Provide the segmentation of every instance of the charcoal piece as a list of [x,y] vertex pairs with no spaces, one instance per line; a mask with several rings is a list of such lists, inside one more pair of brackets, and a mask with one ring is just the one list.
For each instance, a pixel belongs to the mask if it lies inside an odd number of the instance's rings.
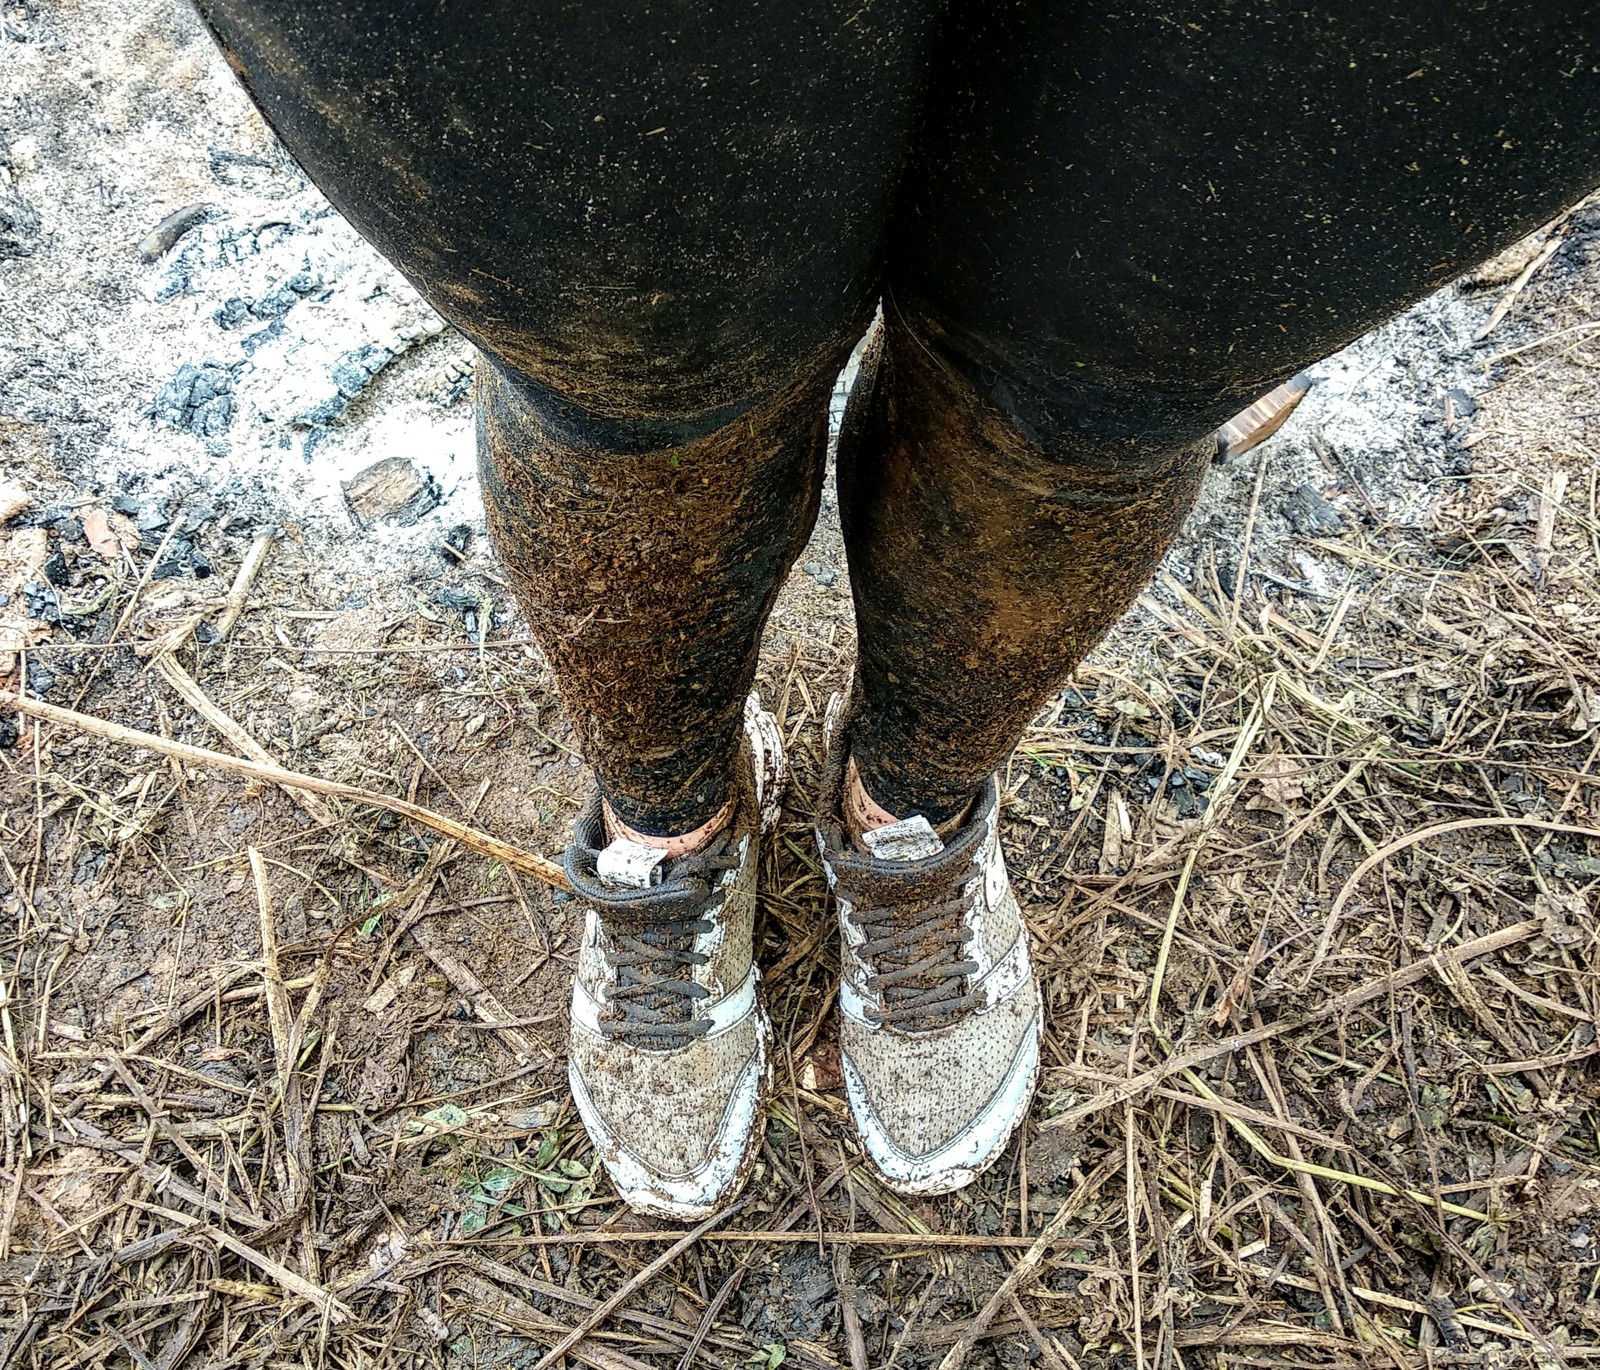
[[83,537],[82,523],[68,508],[57,505],[45,509],[29,516],[23,522],[31,526],[47,528],[63,540],[71,542],[82,541]]
[[120,493],[113,496],[110,501],[110,507],[115,511],[129,517],[134,517],[138,515],[141,507],[139,502],[134,496],[124,493]]
[[28,617],[53,626],[61,623],[59,596],[50,584],[28,581],[21,586],[25,609]]
[[71,572],[61,548],[58,546],[44,561],[42,568],[51,585],[62,588],[68,587],[71,583]]
[[165,386],[152,404],[150,417],[201,437],[218,437],[227,431],[233,416],[233,379],[230,369],[213,362],[197,365],[185,362],[174,379]]
[[[349,406],[370,384],[379,372],[398,354],[378,344],[367,344],[343,354],[334,361],[328,373],[336,389],[332,395],[310,406],[293,417],[295,422],[319,430],[337,421]],[[307,452],[308,458],[312,446],[308,441]]]
[[1307,537],[1343,531],[1343,523],[1337,509],[1310,484],[1302,482],[1281,506],[1281,512],[1297,533]]
[[218,326],[224,329],[233,329],[256,323],[271,323],[281,318],[302,298],[320,288],[321,281],[306,271],[301,271],[259,299],[251,300],[236,296],[229,298],[213,317]]
[[444,587],[435,591],[431,598],[432,603],[455,612],[476,612],[479,607],[479,597],[473,593],[448,587]]
[[387,348],[377,344],[368,344],[341,355],[332,366],[330,374],[341,395],[352,400],[363,391],[377,374],[395,355]]
[[224,330],[235,328],[254,321],[256,317],[249,302],[242,298],[235,296],[228,299],[213,315],[214,322]]
[[444,536],[444,545],[453,560],[461,561],[470,548],[473,536],[472,524],[460,523],[449,529]]
[[133,512],[136,526],[140,532],[147,533],[164,530],[169,521],[164,502],[152,500],[136,506]]
[[187,539],[175,536],[167,544],[161,560],[151,569],[150,576],[152,580],[172,579],[182,575],[189,565],[189,559],[193,550],[193,544]]

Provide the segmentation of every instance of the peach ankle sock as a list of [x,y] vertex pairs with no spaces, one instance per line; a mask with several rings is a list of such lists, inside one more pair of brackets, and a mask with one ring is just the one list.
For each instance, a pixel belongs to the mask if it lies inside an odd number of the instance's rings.
[[673,860],[700,849],[727,825],[732,815],[734,801],[730,800],[716,813],[694,830],[680,835],[657,836],[640,833],[617,817],[608,802],[602,804],[608,840],[626,839],[640,845],[665,850],[665,859]]
[[[851,841],[861,850],[866,851],[861,839],[864,833],[902,821],[898,816],[885,809],[868,794],[861,779],[856,761],[852,756],[847,763],[843,797],[841,803],[846,832]],[[942,841],[947,839],[963,826],[970,814],[970,804],[953,818],[933,827],[934,834]]]

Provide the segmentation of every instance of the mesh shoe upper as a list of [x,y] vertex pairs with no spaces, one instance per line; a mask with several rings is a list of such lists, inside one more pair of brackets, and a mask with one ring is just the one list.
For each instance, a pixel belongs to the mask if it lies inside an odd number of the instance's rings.
[[936,1193],[964,1185],[996,1158],[1025,1112],[1037,1071],[1041,1013],[1022,916],[1006,875],[998,837],[998,792],[992,778],[976,802],[971,818],[939,851],[913,860],[887,860],[860,852],[846,839],[835,815],[844,768],[847,727],[839,727],[831,749],[828,786],[816,837],[837,900],[842,938],[841,1049],[851,1107],[869,1154],[891,1185],[905,1192]]
[[658,866],[659,883],[628,889],[602,879],[598,871],[605,842],[603,811],[596,796],[580,816],[566,858],[567,879],[589,907],[574,985],[568,1063],[575,1102],[599,1154],[624,1198],[640,1209],[675,1217],[701,1216],[731,1198],[748,1170],[769,1074],[769,1028],[759,1004],[752,946],[758,838],[782,765],[769,752],[772,734],[750,729],[731,823],[705,849]]

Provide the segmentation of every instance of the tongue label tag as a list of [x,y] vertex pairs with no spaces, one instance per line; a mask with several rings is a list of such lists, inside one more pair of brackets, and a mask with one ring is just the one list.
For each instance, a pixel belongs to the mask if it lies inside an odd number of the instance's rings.
[[887,861],[908,861],[922,859],[936,855],[944,850],[944,846],[924,815],[916,816],[863,832],[861,840],[875,858]]
[[615,888],[647,889],[661,883],[663,877],[661,868],[667,856],[667,850],[618,837],[597,855],[597,874],[602,882]]

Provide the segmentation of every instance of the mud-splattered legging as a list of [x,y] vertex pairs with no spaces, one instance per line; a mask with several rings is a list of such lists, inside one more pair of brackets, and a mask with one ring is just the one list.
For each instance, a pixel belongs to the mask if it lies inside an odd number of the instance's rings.
[[1573,0],[1106,0],[199,0],[231,63],[291,151],[342,212],[479,348],[480,441],[491,529],[607,797],[623,820],[648,833],[684,832],[723,804],[762,623],[817,510],[829,390],[881,297],[882,365],[852,403],[840,456],[840,491],[860,637],[855,752],[868,792],[895,813],[950,817],[1014,745],[1031,716],[1140,590],[1196,493],[1205,434],[1260,393],[1515,239],[1600,182],[1600,6]]

